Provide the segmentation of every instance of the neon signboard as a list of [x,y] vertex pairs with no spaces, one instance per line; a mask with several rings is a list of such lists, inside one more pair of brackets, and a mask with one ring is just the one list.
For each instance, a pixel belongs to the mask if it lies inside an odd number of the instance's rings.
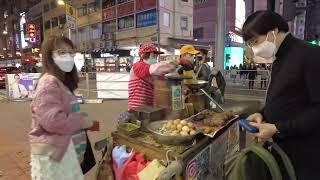
[[37,39],[36,41],[36,26],[33,24],[28,24],[28,31],[27,31],[29,39],[29,43],[36,43]]

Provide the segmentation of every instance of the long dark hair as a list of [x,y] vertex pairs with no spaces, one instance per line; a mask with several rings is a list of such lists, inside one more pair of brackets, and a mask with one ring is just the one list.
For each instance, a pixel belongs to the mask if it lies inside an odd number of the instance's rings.
[[72,92],[76,89],[78,88],[79,79],[76,67],[74,66],[71,72],[63,72],[54,62],[53,57],[52,59],[53,51],[57,50],[59,46],[63,43],[69,45],[74,50],[74,46],[71,40],[63,36],[51,36],[47,39],[46,39],[42,45],[41,51],[42,53],[42,62],[43,66],[42,71],[42,76],[47,73],[52,75],[56,77],[61,81],[62,81],[65,86]]

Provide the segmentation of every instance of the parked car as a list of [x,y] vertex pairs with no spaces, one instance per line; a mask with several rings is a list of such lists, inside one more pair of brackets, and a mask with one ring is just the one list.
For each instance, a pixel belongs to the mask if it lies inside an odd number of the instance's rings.
[[6,87],[6,80],[5,82],[6,78],[6,74],[15,74],[19,73],[18,74],[22,72],[16,67],[14,66],[8,66],[6,67],[0,67],[0,89],[5,89]]

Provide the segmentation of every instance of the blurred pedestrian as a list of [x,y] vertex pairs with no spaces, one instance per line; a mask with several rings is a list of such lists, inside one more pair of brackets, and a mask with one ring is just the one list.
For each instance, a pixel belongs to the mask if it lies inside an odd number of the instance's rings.
[[210,94],[214,100],[216,100],[219,104],[223,104],[224,102],[224,96],[226,84],[225,80],[220,70],[216,66],[212,68],[211,73],[209,77],[209,81],[208,83],[210,87],[210,91],[209,89]]
[[[73,180],[82,180],[84,177],[80,164],[84,158],[82,152],[86,150],[87,144],[86,134],[77,134],[77,137],[73,136],[78,132],[82,132],[85,129],[93,126],[94,122],[89,119],[87,114],[79,112],[79,106],[74,95],[74,91],[78,86],[79,81],[76,67],[74,61],[75,52],[73,43],[67,37],[58,37],[54,36],[47,39],[44,43],[42,48],[42,54],[43,72],[36,88],[35,96],[31,105],[32,119],[32,126],[29,134],[31,146],[31,176],[33,180],[60,180],[64,179]],[[82,149],[76,151],[77,145],[80,141]]]
[[231,78],[233,81],[233,83],[236,83],[237,73],[237,71],[236,66],[230,66],[232,67],[231,70],[230,75],[231,73]]
[[207,62],[209,62],[209,58],[207,57],[208,53],[209,52],[205,49],[199,49],[200,54],[197,57],[198,66],[196,72],[197,79],[200,80],[208,81],[209,76],[211,72],[210,67]]
[[261,89],[266,88],[267,88],[267,81],[268,75],[268,71],[265,64],[262,64],[261,67],[260,71],[261,79]]
[[249,89],[253,89],[254,87],[254,83],[256,79],[257,74],[257,70],[256,66],[252,63],[251,63],[249,68],[248,71],[249,87]]

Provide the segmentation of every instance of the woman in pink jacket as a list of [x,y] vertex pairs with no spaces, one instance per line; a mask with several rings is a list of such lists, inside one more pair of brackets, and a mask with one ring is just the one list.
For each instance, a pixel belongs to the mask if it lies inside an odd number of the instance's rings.
[[32,129],[30,133],[31,153],[31,172],[33,180],[80,180],[84,178],[75,148],[73,138],[74,134],[80,130],[92,127],[93,122],[87,118],[85,113],[76,112],[72,106],[76,100],[73,91],[77,88],[78,80],[77,71],[74,62],[74,45],[70,40],[64,37],[49,37],[43,45],[42,52],[43,73],[37,85],[35,96],[31,105],[32,115]]

